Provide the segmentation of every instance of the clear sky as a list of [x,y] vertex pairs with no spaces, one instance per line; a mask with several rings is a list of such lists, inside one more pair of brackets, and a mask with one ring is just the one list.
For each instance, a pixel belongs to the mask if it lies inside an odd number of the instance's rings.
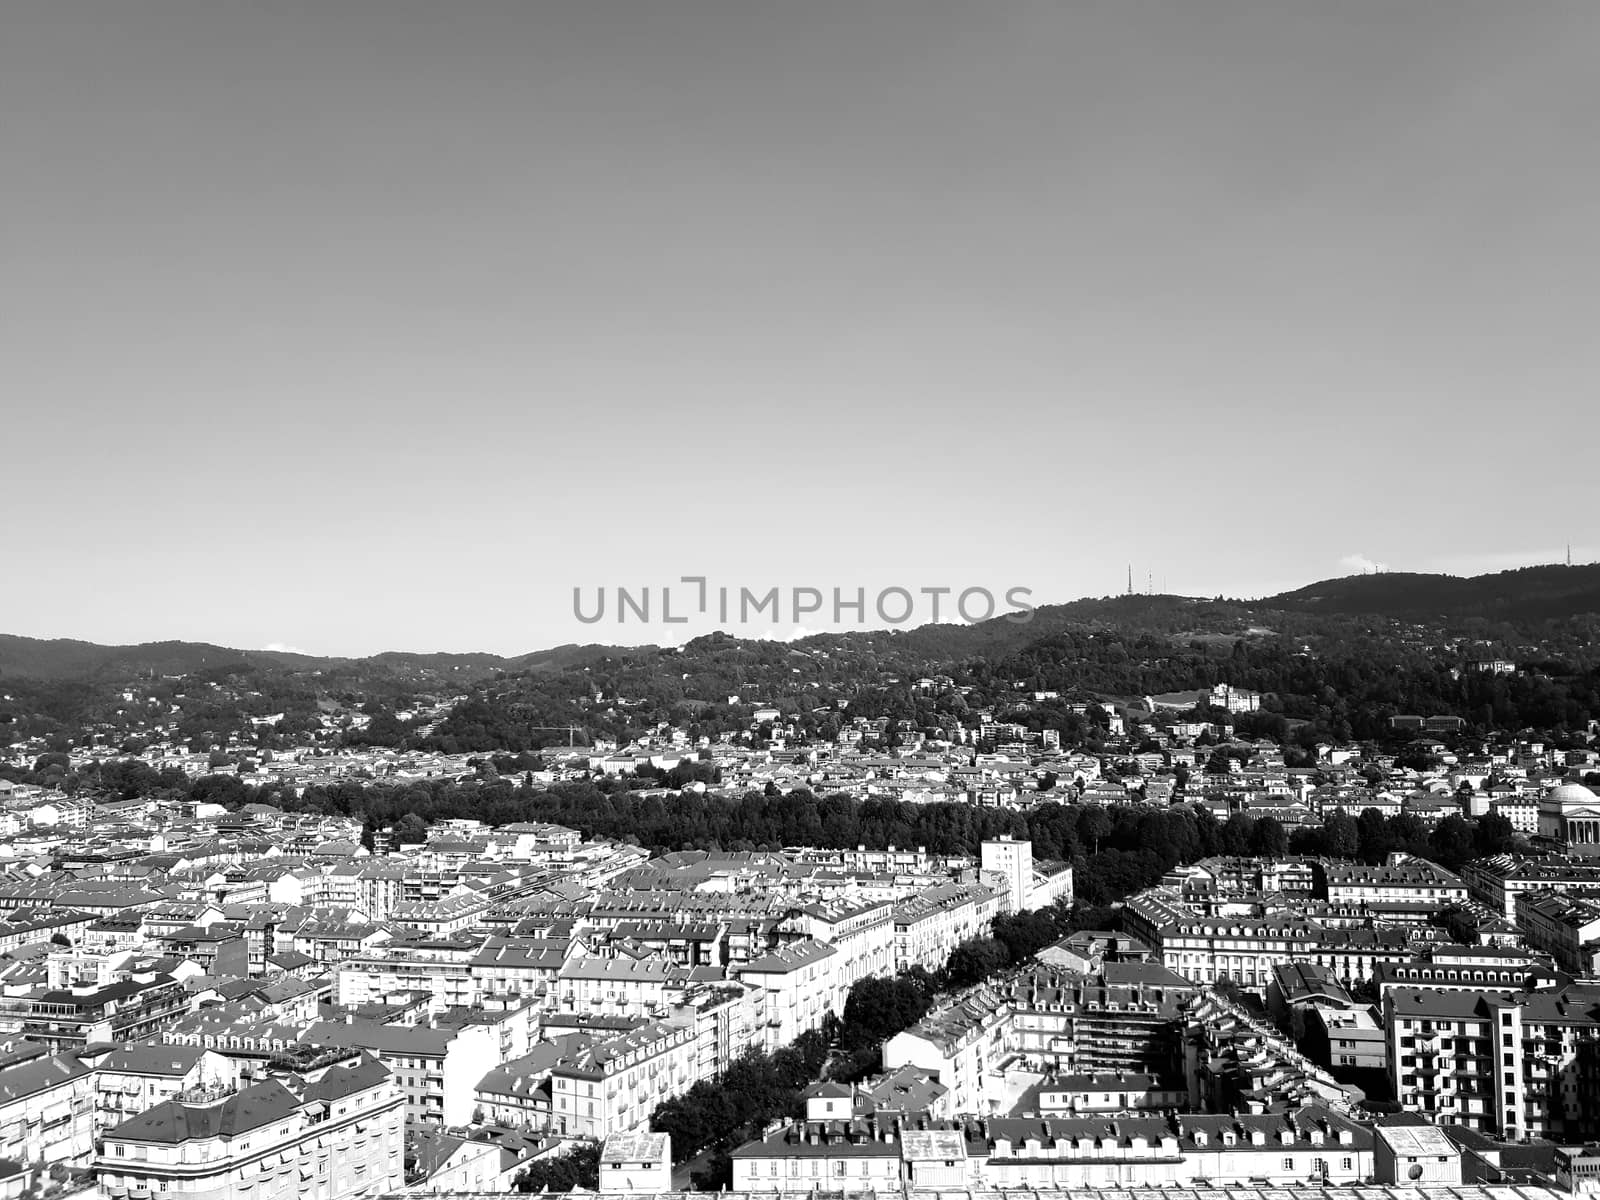
[[124,642],[173,637],[341,654],[394,648],[519,651],[567,641],[678,640],[684,630],[577,623],[573,588],[663,586],[688,573],[736,587],[1028,586],[1036,603],[1121,592],[1128,574],[1184,594],[1262,595],[1382,561],[1395,569],[1473,571],[1598,554],[1600,155],[1599,5],[1590,0],[1229,0],[993,2],[922,0],[272,0],[17,0],[0,15],[0,472],[8,502],[0,631]]

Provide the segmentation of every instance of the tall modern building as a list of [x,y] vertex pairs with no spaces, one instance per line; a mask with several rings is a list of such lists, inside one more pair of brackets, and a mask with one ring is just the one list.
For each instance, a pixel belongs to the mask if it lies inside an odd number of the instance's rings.
[[1009,836],[994,840],[984,840],[981,849],[981,868],[985,871],[996,872],[1004,876],[1009,884],[1009,896],[1004,902],[1004,912],[1014,913],[1028,909],[1033,883],[1033,860],[1031,842],[1013,840]]

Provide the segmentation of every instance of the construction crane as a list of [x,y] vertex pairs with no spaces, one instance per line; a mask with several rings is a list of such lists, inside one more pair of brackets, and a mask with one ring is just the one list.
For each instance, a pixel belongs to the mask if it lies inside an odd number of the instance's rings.
[[580,727],[572,725],[565,726],[528,726],[529,731],[566,731],[569,739],[568,744],[569,748],[576,746],[575,739],[578,734],[587,732]]

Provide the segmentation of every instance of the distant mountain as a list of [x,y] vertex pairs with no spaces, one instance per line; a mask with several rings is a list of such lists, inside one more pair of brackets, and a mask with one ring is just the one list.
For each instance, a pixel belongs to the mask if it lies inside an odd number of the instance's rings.
[[803,650],[830,649],[834,644],[856,647],[869,642],[885,657],[932,663],[974,658],[1002,659],[1041,639],[1067,631],[1102,630],[1175,634],[1183,632],[1242,631],[1250,611],[1241,603],[1167,595],[1132,595],[1085,599],[1035,608],[1026,622],[1002,616],[976,624],[932,624],[906,630],[816,634],[792,644]]
[[89,680],[108,676],[129,677],[143,674],[164,675],[185,675],[220,667],[254,664],[293,668],[319,661],[307,656],[264,651],[246,651],[209,644],[173,641],[120,646],[109,646],[68,639],[45,640],[0,634],[0,676],[20,676],[44,680]]
[[1537,566],[1471,577],[1397,572],[1361,575],[1327,580],[1259,601],[1260,607],[1302,613],[1371,614],[1407,620],[1538,622],[1600,613],[1600,564]]
[[[1473,577],[1410,573],[1384,573],[1331,579],[1256,601],[1213,600],[1169,595],[1126,595],[1041,606],[1023,623],[1000,617],[978,624],[939,624],[901,631],[877,630],[813,635],[790,644],[794,653],[869,652],[882,661],[934,664],[978,657],[999,660],[1037,641],[1065,631],[1104,630],[1112,634],[1147,632],[1173,636],[1239,633],[1272,620],[1274,613],[1310,616],[1378,616],[1418,622],[1471,620],[1534,623],[1600,613],[1600,563],[1576,566],[1539,566]],[[45,640],[0,634],[0,677],[86,682],[119,680],[143,674],[176,676],[223,669],[325,670],[470,683],[501,673],[556,673],[613,658],[656,655],[657,648],[569,644],[519,655],[388,652],[364,658],[332,658],[174,641],[115,647],[67,639]]]
[[36,639],[0,633],[0,678],[28,678],[37,680],[82,682],[119,680],[142,676],[184,676],[206,671],[248,668],[289,671],[345,669],[402,676],[447,678],[458,681],[474,681],[501,672],[560,670],[618,652],[616,647],[570,644],[509,658],[487,653],[444,653],[386,652],[364,658],[323,657],[283,651],[245,650],[202,643],[171,641],[130,645],[105,645],[70,639]]

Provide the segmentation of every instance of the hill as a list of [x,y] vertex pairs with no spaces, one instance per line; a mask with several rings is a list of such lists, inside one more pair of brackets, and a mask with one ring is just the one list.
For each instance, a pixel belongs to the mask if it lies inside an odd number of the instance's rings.
[[44,680],[80,681],[108,677],[187,675],[222,667],[243,665],[272,666],[288,669],[310,665],[322,661],[308,656],[264,651],[246,651],[209,644],[176,641],[110,646],[69,639],[37,639],[0,634],[0,677],[23,677]]
[[[1001,660],[1038,641],[1066,632],[1148,633],[1173,637],[1237,636],[1259,625],[1278,626],[1294,617],[1383,617],[1402,621],[1455,623],[1472,620],[1528,624],[1600,614],[1600,563],[1576,566],[1539,566],[1472,577],[1413,573],[1385,573],[1330,579],[1256,601],[1215,600],[1169,595],[1135,595],[1085,599],[1038,607],[1026,623],[1000,617],[981,623],[927,625],[913,629],[816,634],[787,645],[790,651],[870,656],[885,663],[932,666],[976,658]],[[0,634],[0,677],[69,682],[112,681],[141,675],[178,676],[229,668],[290,672],[338,670],[355,675],[473,683],[500,674],[558,673],[615,658],[652,659],[658,648],[568,644],[518,655],[388,652],[363,658],[331,658],[176,641],[116,647],[68,639],[45,640]]]
[[245,650],[204,643],[170,641],[129,645],[105,645],[73,639],[36,639],[0,633],[0,677],[63,682],[119,681],[140,676],[186,676],[208,671],[253,669],[267,672],[324,671],[340,668],[356,675],[376,674],[423,679],[438,678],[472,682],[503,672],[559,670],[597,660],[618,651],[616,647],[568,644],[510,658],[488,653],[426,653],[390,651],[363,658],[322,657],[283,651]]
[[1368,614],[1413,621],[1450,621],[1479,620],[1520,623],[1558,620],[1600,613],[1600,564],[1536,566],[1471,577],[1413,573],[1380,573],[1326,580],[1259,601],[1260,607],[1294,612],[1326,614]]

